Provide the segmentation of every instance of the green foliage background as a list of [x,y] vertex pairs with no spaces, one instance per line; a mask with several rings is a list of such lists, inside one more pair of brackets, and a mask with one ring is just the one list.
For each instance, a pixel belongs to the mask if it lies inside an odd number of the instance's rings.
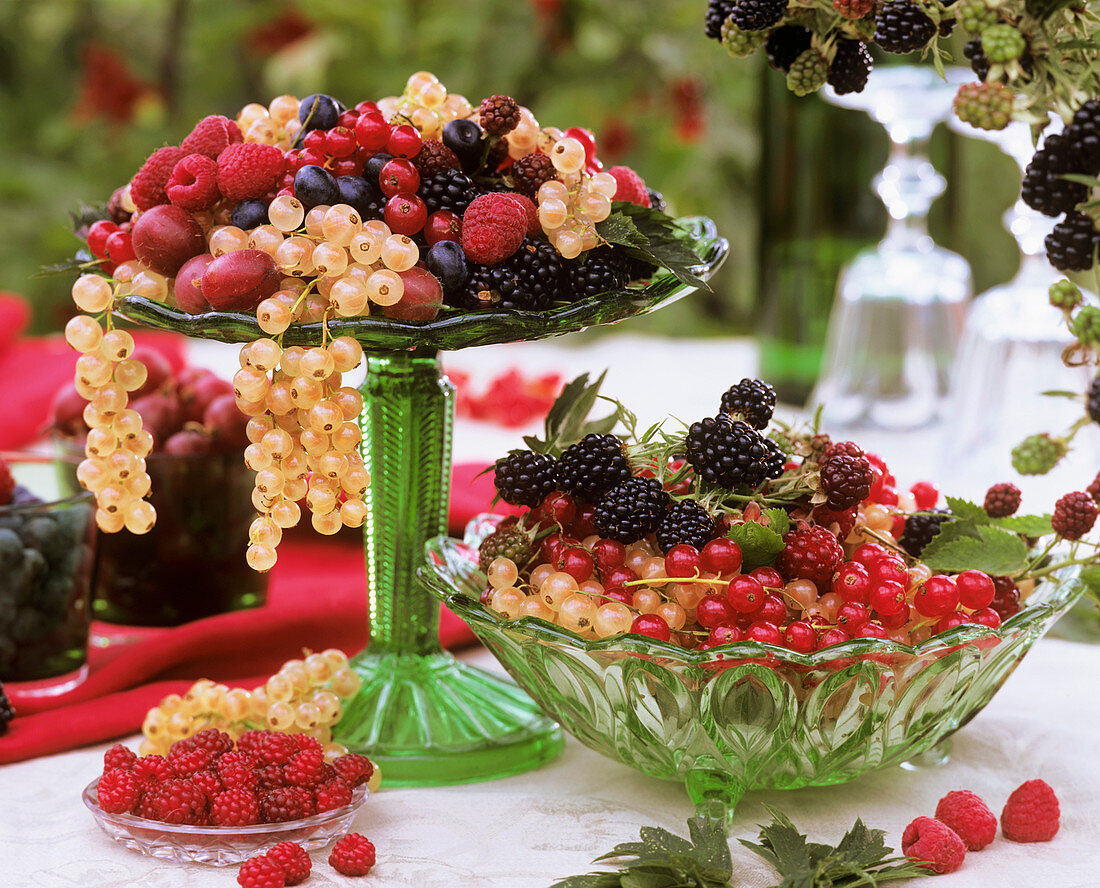
[[[330,92],[348,103],[400,92],[409,73],[425,68],[475,103],[485,95],[504,91],[528,105],[543,124],[590,127],[600,136],[613,129],[628,135],[622,151],[604,159],[631,165],[680,212],[710,215],[733,244],[732,258],[714,284],[714,291],[641,322],[638,328],[684,333],[744,331],[755,314],[757,120],[762,58],[736,62],[703,34],[704,0],[317,0],[300,4],[309,32],[278,50],[258,45],[257,30],[286,15],[290,2],[273,0],[0,0],[0,241],[1,286],[32,298],[37,331],[59,329],[69,311],[67,278],[29,279],[40,266],[62,261],[77,243],[68,232],[68,212],[83,202],[101,201],[127,180],[153,148],[182,138],[197,119],[213,112],[232,116],[248,101],[266,102],[279,93]],[[951,197],[943,203],[972,218],[954,218],[949,230],[962,242],[949,244],[972,260],[979,288],[1008,278],[1014,269],[1014,249],[996,219],[1016,193],[1012,165],[987,146],[974,143],[957,166],[978,202]],[[91,44],[117,52],[137,79],[151,85],[127,123],[81,118],[83,54]],[[839,146],[836,158],[823,159],[823,174],[843,175],[843,155],[854,146]],[[866,150],[884,151],[885,135],[870,128],[870,137],[882,141]],[[1000,178],[991,200],[988,183]]]

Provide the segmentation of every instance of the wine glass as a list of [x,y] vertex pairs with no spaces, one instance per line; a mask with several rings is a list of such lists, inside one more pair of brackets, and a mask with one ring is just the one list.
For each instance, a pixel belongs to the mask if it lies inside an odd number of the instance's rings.
[[929,161],[926,148],[934,127],[949,117],[953,94],[967,72],[951,69],[944,78],[928,67],[897,66],[877,69],[862,93],[839,95],[826,88],[824,99],[839,106],[864,111],[886,128],[891,144],[888,163],[872,184],[890,214],[885,238],[874,248],[859,255],[842,271],[826,338],[822,371],[810,402],[823,405],[823,420],[829,428],[911,429],[927,425],[940,417],[948,387],[949,373],[972,290],[970,269],[964,258],[935,244],[928,233],[926,219],[931,203],[944,191],[946,182]]

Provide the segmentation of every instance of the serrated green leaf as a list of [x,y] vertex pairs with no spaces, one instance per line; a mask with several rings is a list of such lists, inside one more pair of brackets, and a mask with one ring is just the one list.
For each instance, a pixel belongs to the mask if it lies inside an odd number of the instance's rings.
[[1012,516],[996,519],[992,522],[995,526],[1030,537],[1040,537],[1053,533],[1053,529],[1050,514],[1023,516]]
[[983,507],[967,500],[947,495],[946,501],[951,513],[957,520],[970,521],[976,524],[988,524],[991,520]]
[[731,527],[727,536],[737,543],[742,552],[743,565],[742,570],[747,572],[757,567],[771,564],[783,548],[783,537],[770,527],[766,527],[756,522],[747,522]]
[[597,225],[597,230],[601,238],[611,244],[632,248],[647,249],[650,243],[645,235],[641,233],[632,219],[620,211],[612,213],[604,220]]
[[783,509],[775,508],[763,510],[763,515],[767,516],[769,520],[768,527],[781,536],[785,535],[790,530],[790,518],[788,513]]
[[781,874],[794,873],[808,870],[811,862],[805,835],[801,834],[785,814],[769,806],[765,806],[774,819],[768,826],[761,826],[759,836],[761,844],[756,844],[740,839],[741,844],[768,860]]
[[581,875],[574,875],[554,883],[550,888],[618,888],[621,884],[619,873],[590,873]]
[[668,269],[683,283],[709,292],[709,286],[691,270],[701,265],[701,259],[685,242],[676,220],[656,210],[631,203],[613,201],[611,217],[596,225],[597,233],[603,236],[603,227],[613,216],[621,216],[628,219],[634,226],[635,230],[646,240],[645,246],[618,244],[619,249],[639,259]]
[[63,262],[47,266],[41,266],[35,274],[29,276],[32,280],[61,275],[71,276],[73,272],[82,271],[99,271],[103,261],[96,258],[86,250],[78,250],[74,256]]
[[588,374],[582,374],[565,385],[548,412],[544,425],[544,438],[526,436],[522,439],[533,451],[557,456],[569,445],[580,439],[587,433],[585,426],[602,427],[610,421],[609,430],[616,424],[617,415],[591,422],[587,418],[597,399],[607,373],[606,369],[595,382],[588,383]]
[[727,881],[732,877],[732,861],[727,837],[724,827],[715,820],[693,817],[688,822],[690,837],[695,847],[692,856],[699,861],[705,872],[712,878]]
[[869,830],[863,823],[861,819],[857,819],[855,823],[838,844],[835,850],[836,857],[861,868],[867,868],[882,862],[890,852],[884,842],[885,832],[881,830]]
[[1092,597],[1095,602],[1100,603],[1100,568],[1091,566],[1087,566],[1081,569],[1079,576],[1081,580],[1085,585],[1086,593]]
[[935,536],[922,552],[921,560],[934,570],[947,571],[960,571],[975,568],[991,575],[1011,575],[1027,565],[1027,546],[1021,538],[1010,531],[991,525],[975,527],[975,535],[944,539],[944,533]]

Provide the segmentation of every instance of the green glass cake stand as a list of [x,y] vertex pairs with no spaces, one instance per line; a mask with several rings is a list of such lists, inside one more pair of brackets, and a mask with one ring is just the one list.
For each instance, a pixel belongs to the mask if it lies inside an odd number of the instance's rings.
[[[440,352],[474,346],[539,339],[574,332],[593,325],[613,323],[667,306],[696,289],[663,272],[645,287],[625,288],[542,312],[492,311],[447,315],[422,324],[370,316],[328,322],[329,337],[351,335],[364,346],[366,366],[361,420],[363,459],[372,479],[366,498],[368,514],[364,527],[371,643],[351,663],[364,680],[360,692],[348,702],[335,732],[336,739],[380,764],[387,786],[428,786],[480,781],[520,773],[552,759],[563,746],[562,730],[511,681],[457,661],[438,644],[439,603],[416,579],[427,541],[446,532],[451,462],[454,388],[441,372]],[[154,301],[128,296],[119,311],[132,322],[223,342],[248,342],[265,336],[251,314],[212,312],[193,316]],[[708,279],[724,260],[729,248],[708,219],[693,217],[680,220],[681,235],[702,260],[693,273]],[[322,324],[293,325],[283,336],[283,346],[321,344]]]

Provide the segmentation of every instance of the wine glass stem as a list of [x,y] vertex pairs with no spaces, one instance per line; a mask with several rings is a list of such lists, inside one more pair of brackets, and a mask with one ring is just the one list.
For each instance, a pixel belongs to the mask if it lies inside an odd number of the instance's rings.
[[431,349],[366,354],[367,376],[360,390],[365,402],[360,419],[364,463],[372,478],[365,499],[368,511],[364,527],[371,640],[367,651],[372,655],[405,654],[417,656],[438,652],[439,604],[418,582],[415,570],[422,564],[425,541],[446,531],[452,448],[454,387],[442,375],[438,351]]

